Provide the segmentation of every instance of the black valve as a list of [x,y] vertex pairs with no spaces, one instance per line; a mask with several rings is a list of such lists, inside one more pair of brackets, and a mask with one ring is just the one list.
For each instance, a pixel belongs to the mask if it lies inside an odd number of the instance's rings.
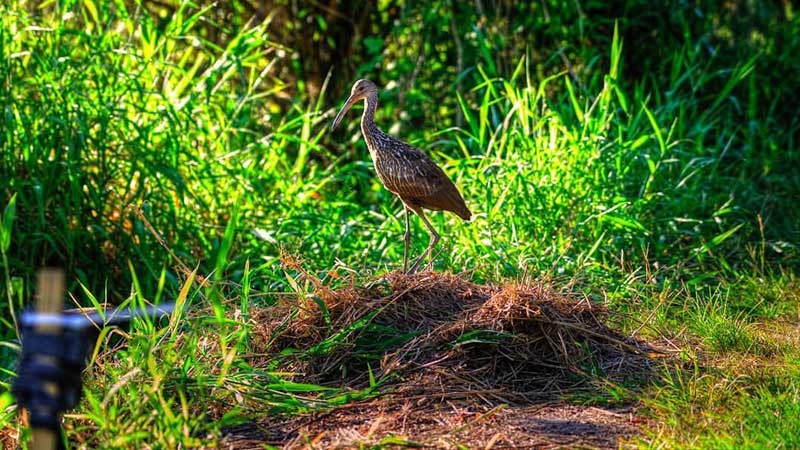
[[60,314],[43,314],[27,309],[20,317],[22,352],[12,390],[20,406],[28,409],[31,428],[49,429],[60,436],[60,414],[77,406],[81,396],[82,386],[81,374],[85,368],[89,349],[94,345],[101,329],[106,326],[127,324],[136,317],[157,317],[169,315],[174,308],[173,304],[138,309],[111,309],[102,315],[97,312],[87,314],[80,311],[64,312]]

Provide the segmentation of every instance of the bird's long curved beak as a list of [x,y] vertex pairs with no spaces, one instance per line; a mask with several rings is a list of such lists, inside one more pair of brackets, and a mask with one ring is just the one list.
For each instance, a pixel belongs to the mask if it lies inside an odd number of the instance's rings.
[[351,95],[347,100],[333,121],[331,129],[335,129],[338,125],[343,117],[346,113],[352,106],[354,104],[358,101],[358,98]]

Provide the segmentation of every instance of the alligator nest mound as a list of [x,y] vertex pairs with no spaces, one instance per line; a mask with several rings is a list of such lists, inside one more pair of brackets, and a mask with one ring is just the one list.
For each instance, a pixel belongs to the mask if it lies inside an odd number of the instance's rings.
[[341,384],[351,387],[368,386],[370,376],[394,387],[394,392],[412,395],[458,397],[477,395],[489,400],[509,402],[547,398],[571,388],[579,387],[602,376],[620,380],[630,377],[640,378],[651,370],[648,353],[655,351],[645,344],[626,337],[606,325],[608,312],[598,305],[560,293],[544,282],[514,282],[498,285],[478,285],[455,275],[429,272],[410,275],[391,272],[363,287],[348,286],[334,290],[303,270],[299,264],[283,261],[314,287],[310,294],[283,300],[279,305],[261,311],[256,323],[260,324],[258,343],[268,354],[284,354],[284,368],[299,375],[298,381],[325,384]]

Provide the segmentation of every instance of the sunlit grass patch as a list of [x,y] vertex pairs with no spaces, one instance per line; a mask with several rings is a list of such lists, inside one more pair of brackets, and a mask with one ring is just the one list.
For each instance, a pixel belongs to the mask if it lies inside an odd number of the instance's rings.
[[641,397],[658,424],[643,445],[647,447],[673,446],[695,448],[760,448],[794,444],[797,430],[796,422],[786,418],[797,413],[800,373],[797,368],[800,352],[800,323],[796,314],[786,313],[778,317],[749,317],[736,308],[723,307],[720,301],[731,300],[732,304],[757,304],[759,294],[765,286],[787,304],[774,304],[779,309],[790,311],[794,308],[792,284],[784,284],[782,288],[770,288],[781,276],[763,278],[758,284],[746,280],[743,285],[732,286],[729,292],[742,296],[735,298],[730,295],[716,296],[717,300],[693,312],[694,318],[687,319],[692,334],[703,343],[694,356],[694,370],[669,373],[652,395]]
[[798,423],[792,419],[800,410],[800,397],[797,386],[799,378],[796,369],[786,368],[780,369],[761,367],[749,373],[731,373],[729,377],[719,378],[709,375],[696,378],[678,386],[669,386],[644,403],[657,411],[657,425],[643,445],[656,448],[666,445],[683,448],[769,448],[785,445],[792,447],[797,443]]

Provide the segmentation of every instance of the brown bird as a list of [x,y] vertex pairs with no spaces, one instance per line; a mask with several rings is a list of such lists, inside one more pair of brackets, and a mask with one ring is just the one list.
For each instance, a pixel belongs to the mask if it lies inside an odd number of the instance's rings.
[[[430,254],[440,237],[425,215],[422,209],[451,211],[464,220],[469,221],[471,214],[457,188],[440,167],[427,155],[419,149],[386,134],[374,124],[374,116],[378,102],[377,97],[378,93],[376,85],[369,80],[361,79],[353,85],[350,96],[333,121],[332,129],[336,128],[342,118],[352,105],[363,99],[365,106],[362,116],[361,129],[378,175],[384,187],[400,198],[403,204],[406,218],[405,244],[403,270],[408,273],[415,272],[426,256]],[[411,233],[410,228],[409,210],[414,211],[423,221],[430,232],[429,245],[408,270],[408,253]]]

